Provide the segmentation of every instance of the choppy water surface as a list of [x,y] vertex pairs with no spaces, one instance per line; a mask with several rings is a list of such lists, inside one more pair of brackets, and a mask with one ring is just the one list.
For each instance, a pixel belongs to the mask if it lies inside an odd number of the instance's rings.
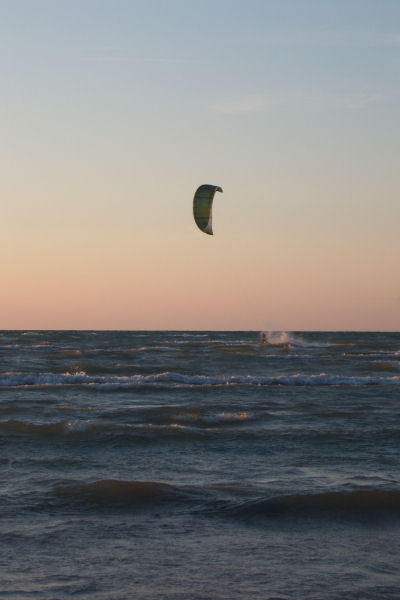
[[121,600],[131,597],[147,599],[288,599],[371,600],[400,598],[400,509],[400,334],[374,333],[268,333],[262,345],[256,332],[56,332],[4,331],[0,333],[0,537],[0,598],[66,599],[72,597]]

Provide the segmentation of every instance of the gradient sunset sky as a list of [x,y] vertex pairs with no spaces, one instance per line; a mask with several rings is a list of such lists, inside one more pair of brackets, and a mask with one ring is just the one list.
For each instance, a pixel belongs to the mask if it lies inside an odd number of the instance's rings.
[[[282,330],[400,330],[400,1],[394,0],[0,0],[1,137],[1,264],[0,329],[223,329]],[[192,220],[192,200],[195,189],[204,182],[221,186],[225,192],[214,199],[213,237],[202,234]]]

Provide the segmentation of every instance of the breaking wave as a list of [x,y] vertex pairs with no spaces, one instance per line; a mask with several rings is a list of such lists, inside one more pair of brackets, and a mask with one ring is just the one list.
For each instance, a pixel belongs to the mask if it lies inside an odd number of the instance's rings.
[[332,346],[333,344],[306,340],[301,335],[283,331],[266,331],[264,332],[260,332],[260,342],[269,346],[290,346],[324,348]]
[[301,373],[263,377],[248,375],[227,375],[223,376],[189,375],[171,372],[165,372],[148,375],[139,374],[128,376],[104,375],[105,376],[88,375],[85,371],[74,373],[67,372],[62,374],[46,373],[41,374],[5,373],[0,376],[0,388],[7,388],[30,387],[34,388],[83,386],[105,391],[112,391],[118,389],[132,389],[140,387],[168,387],[177,388],[231,386],[341,386],[358,387],[372,385],[382,386],[386,385],[395,386],[400,385],[400,376],[348,376],[322,373],[306,375]]

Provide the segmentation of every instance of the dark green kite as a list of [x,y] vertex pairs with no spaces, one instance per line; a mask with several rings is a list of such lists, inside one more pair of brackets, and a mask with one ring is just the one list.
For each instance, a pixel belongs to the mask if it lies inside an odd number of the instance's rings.
[[193,215],[196,223],[200,230],[209,235],[213,235],[212,226],[212,209],[213,199],[216,192],[223,192],[222,188],[214,185],[204,184],[199,187],[195,193],[193,201]]

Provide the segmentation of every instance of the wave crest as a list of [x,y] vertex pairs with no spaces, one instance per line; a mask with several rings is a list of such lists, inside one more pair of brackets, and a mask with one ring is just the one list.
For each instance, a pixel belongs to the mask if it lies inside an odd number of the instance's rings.
[[186,375],[170,371],[148,375],[139,374],[127,376],[107,375],[89,375],[83,371],[76,373],[53,374],[49,373],[40,374],[6,373],[0,376],[0,388],[24,388],[63,387],[82,386],[98,390],[109,391],[150,387],[186,388],[195,387],[240,386],[340,386],[359,387],[369,385],[400,385],[400,376],[351,376],[321,373],[315,374],[308,374],[297,373],[289,375],[266,376],[238,375],[221,375],[217,376],[199,375]]
[[71,499],[79,501],[112,505],[148,505],[157,502],[176,499],[180,494],[179,490],[173,486],[165,483],[146,481],[127,481],[121,480],[107,479],[89,483],[70,485],[60,485],[55,487],[55,494],[64,499]]

